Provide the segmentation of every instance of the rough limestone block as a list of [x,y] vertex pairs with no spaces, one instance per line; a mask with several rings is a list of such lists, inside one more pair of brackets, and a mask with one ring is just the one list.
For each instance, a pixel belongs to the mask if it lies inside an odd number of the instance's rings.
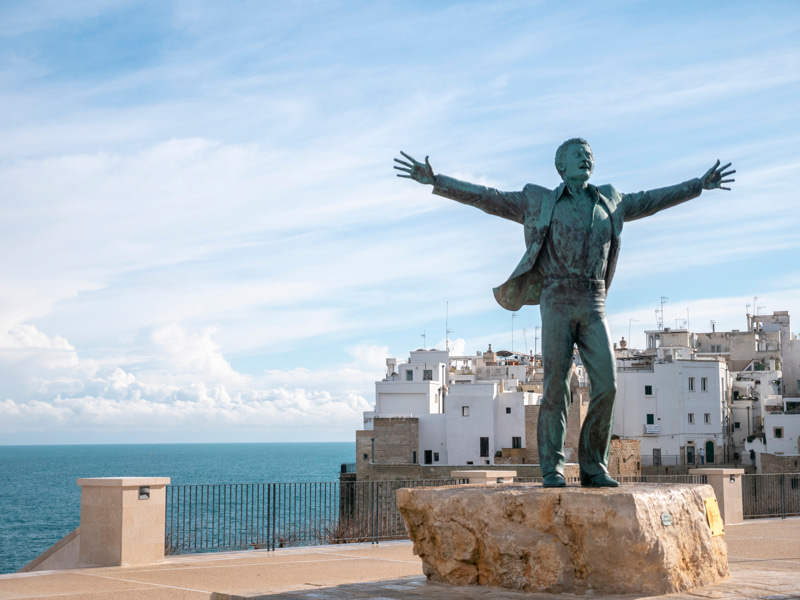
[[532,592],[621,594],[628,593],[667,594],[711,584],[728,575],[727,549],[722,536],[712,537],[705,512],[704,499],[715,494],[710,486],[638,484],[596,489],[575,487],[548,489],[533,484],[512,484],[493,486],[452,486],[397,490],[398,505],[417,554],[423,561],[424,571],[430,581],[461,585],[477,584]]

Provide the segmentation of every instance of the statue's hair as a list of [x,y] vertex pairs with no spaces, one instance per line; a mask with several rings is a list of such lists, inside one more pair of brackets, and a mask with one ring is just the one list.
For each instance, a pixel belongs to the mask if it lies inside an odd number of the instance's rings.
[[562,177],[566,167],[564,163],[567,150],[573,144],[581,144],[589,146],[588,142],[582,138],[571,138],[562,143],[558,148],[555,155],[555,166],[558,172]]

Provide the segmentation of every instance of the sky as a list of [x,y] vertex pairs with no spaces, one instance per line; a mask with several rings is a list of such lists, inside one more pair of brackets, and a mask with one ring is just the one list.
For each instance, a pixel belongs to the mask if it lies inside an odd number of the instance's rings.
[[431,194],[430,188],[395,176],[392,160],[402,150],[421,160],[428,154],[435,172],[506,190],[561,183],[552,162],[557,145],[570,137],[586,137],[595,153],[594,184],[611,183],[622,193],[653,189],[701,176],[718,158],[737,169],[732,191],[708,191],[689,203],[625,225],[621,255],[606,304],[612,336],[641,347],[664,297],[664,324],[700,331],[745,329],[747,311],[787,310],[800,320],[800,204],[796,185],[800,175],[800,2],[762,2],[336,1],[4,0],[0,10],[0,444],[353,441],[390,356],[405,360],[412,349],[449,347],[461,355],[492,348],[533,352],[541,325],[538,306],[525,307],[514,315],[497,305],[490,290],[507,279],[525,251],[521,226]]

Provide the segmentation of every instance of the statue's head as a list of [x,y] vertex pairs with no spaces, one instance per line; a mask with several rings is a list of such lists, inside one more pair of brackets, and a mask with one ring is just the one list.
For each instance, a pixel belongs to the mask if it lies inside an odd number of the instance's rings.
[[593,171],[594,165],[593,155],[590,147],[587,141],[581,138],[571,138],[560,145],[556,152],[555,159],[555,167],[564,181],[567,177],[588,180]]

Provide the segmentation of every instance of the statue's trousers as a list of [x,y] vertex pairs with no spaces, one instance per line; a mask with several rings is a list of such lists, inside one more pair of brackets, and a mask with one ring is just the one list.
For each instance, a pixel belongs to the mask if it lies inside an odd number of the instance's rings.
[[543,476],[555,472],[563,475],[565,459],[563,448],[566,436],[567,417],[570,406],[570,380],[573,361],[573,348],[576,344],[590,381],[590,404],[580,433],[578,453],[581,476],[591,476],[607,472],[608,454],[612,431],[616,390],[615,358],[605,314],[605,287],[602,281],[594,282],[590,289],[582,289],[546,282],[541,295],[542,349],[544,372],[544,390],[538,418],[537,438],[540,462]]

